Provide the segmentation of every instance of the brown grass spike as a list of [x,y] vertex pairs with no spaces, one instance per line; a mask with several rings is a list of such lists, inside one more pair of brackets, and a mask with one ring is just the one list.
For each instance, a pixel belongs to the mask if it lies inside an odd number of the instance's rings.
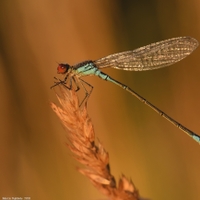
[[138,192],[131,180],[128,180],[123,174],[121,177],[117,186],[114,176],[111,174],[109,162],[109,155],[102,145],[99,141],[95,145],[95,135],[93,126],[90,118],[87,112],[87,106],[86,102],[83,107],[79,107],[79,103],[77,95],[75,91],[69,90],[62,85],[60,85],[55,88],[59,88],[61,96],[56,92],[57,97],[62,107],[59,107],[53,103],[51,103],[51,107],[60,119],[64,127],[67,131],[68,144],[67,145],[68,147],[74,155],[75,159],[81,163],[86,167],[77,170],[81,173],[90,179],[94,186],[111,200],[138,200],[139,196]]

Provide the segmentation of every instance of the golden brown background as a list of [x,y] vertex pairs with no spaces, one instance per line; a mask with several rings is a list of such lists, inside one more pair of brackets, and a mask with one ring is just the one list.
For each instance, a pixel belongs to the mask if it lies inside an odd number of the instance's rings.
[[[76,171],[77,162],[73,160],[69,151],[65,145],[66,140],[65,133],[59,121],[49,106],[50,101],[57,102],[54,92],[49,88],[53,83],[53,78],[56,74],[57,62],[66,62],[73,64],[89,59],[94,60],[112,53],[133,49],[157,41],[174,37],[186,35],[192,36],[200,41],[200,2],[196,0],[180,0],[156,1],[134,0],[130,1],[116,0],[87,0],[83,1],[73,0],[48,1],[44,0],[0,0],[0,7],[0,197],[20,197],[29,196],[32,200],[79,199],[85,200],[106,199],[90,183],[87,179]],[[97,136],[109,152],[112,172],[117,178],[123,173],[132,179],[142,196],[154,200],[195,200],[200,199],[200,173],[200,146],[187,136],[122,89],[112,84],[95,77],[89,77],[84,79],[94,86],[94,90],[89,101],[89,112],[93,122]],[[129,72],[111,69],[103,70],[108,74],[126,84],[170,115],[200,135],[200,55],[200,47],[189,57],[174,66],[158,70],[146,72]]]

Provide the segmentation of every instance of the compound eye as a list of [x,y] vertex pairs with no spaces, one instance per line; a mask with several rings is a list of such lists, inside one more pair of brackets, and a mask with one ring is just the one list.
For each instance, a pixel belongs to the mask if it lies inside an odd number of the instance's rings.
[[60,74],[64,74],[68,71],[69,67],[69,65],[67,64],[59,64],[57,68],[57,73]]

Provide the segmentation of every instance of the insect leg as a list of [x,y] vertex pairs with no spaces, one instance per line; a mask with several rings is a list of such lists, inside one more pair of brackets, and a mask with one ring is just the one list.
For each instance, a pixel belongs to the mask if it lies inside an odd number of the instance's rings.
[[[85,100],[86,103],[88,99],[92,92],[93,88],[94,87],[87,82],[80,78],[79,79],[81,84],[85,91],[85,96],[82,101],[80,105],[81,106]],[[89,92],[84,85],[85,84],[90,87],[90,88]]]

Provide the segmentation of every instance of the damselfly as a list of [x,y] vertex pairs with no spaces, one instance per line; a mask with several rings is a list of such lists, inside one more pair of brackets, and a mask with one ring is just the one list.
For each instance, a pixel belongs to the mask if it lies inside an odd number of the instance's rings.
[[[119,86],[127,91],[137,98],[156,112],[161,116],[170,122],[178,128],[187,134],[200,144],[200,136],[199,136],[178,122],[172,118],[127,86],[112,78],[108,75],[102,72],[100,69],[107,68],[112,68],[130,71],[141,71],[157,69],[171,65],[181,60],[192,53],[196,49],[198,45],[198,41],[196,39],[189,37],[178,37],[154,43],[131,51],[127,51],[110,55],[95,61],[88,60],[77,64],[71,67],[69,64],[59,64],[57,68],[57,73],[62,74],[66,74],[64,80],[56,79],[57,80],[52,87],[61,84],[65,85],[68,89],[72,89],[72,83],[74,83],[76,87],[75,91],[79,91],[80,82],[85,90],[85,96],[84,100],[89,97],[92,91],[93,86],[80,78],[82,77],[92,75],[98,76],[100,78],[104,80],[109,81]],[[85,83],[92,89],[88,92],[84,85]]]

